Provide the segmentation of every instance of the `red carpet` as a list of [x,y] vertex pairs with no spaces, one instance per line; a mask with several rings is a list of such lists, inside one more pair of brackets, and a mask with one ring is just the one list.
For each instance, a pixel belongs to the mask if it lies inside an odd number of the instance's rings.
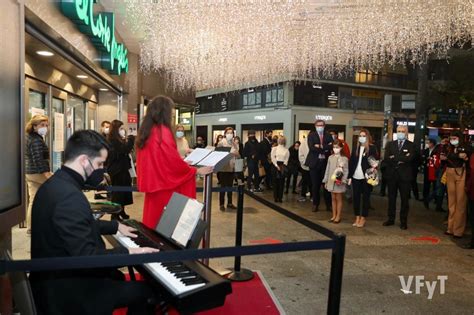
[[[243,314],[250,315],[254,314],[275,315],[280,314],[278,307],[272,297],[271,291],[269,292],[261,278],[262,277],[261,273],[254,272],[255,277],[252,280],[243,282],[232,282],[232,293],[226,297],[225,304],[221,307],[202,312],[195,313],[201,315],[238,315]],[[126,315],[126,310],[125,309],[115,310],[114,315]],[[169,315],[175,315],[179,314],[175,309],[169,311]]]

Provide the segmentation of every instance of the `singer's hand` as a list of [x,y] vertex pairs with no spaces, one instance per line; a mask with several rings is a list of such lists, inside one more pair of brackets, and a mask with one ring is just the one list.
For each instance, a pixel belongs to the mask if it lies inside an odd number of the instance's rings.
[[121,223],[119,223],[118,230],[119,232],[125,236],[131,237],[132,238],[136,238],[137,236],[137,234],[133,233],[137,231],[136,229],[128,226]]
[[139,248],[130,248],[128,249],[130,254],[137,254],[154,253],[159,252],[160,250],[155,248],[147,247],[143,247]]
[[207,166],[206,167],[202,167],[197,169],[197,174],[201,175],[205,175],[209,174],[213,172],[213,167]]
[[347,184],[348,185],[350,186],[352,182],[352,179],[348,179]]

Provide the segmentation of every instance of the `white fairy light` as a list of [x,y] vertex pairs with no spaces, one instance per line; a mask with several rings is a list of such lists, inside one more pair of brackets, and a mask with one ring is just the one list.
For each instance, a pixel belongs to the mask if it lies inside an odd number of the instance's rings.
[[369,69],[376,70],[388,65],[404,64],[407,59],[413,63],[424,63],[429,55],[444,56],[453,45],[471,40],[474,33],[473,1],[466,0],[294,0],[126,0],[129,25],[145,35],[141,48],[141,66],[144,71],[165,71],[173,88],[192,88],[198,90],[229,86],[248,86],[270,82],[276,77],[289,79],[295,77],[317,78],[328,75],[340,74],[348,70]]

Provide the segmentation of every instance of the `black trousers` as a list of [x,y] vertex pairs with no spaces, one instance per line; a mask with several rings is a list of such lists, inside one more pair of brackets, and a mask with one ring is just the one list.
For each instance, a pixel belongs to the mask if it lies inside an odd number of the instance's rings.
[[436,181],[429,181],[428,174],[425,170],[424,174],[423,189],[423,198],[424,200],[429,202],[432,196],[434,196],[436,188]]
[[[223,187],[231,187],[233,186],[234,174],[233,172],[219,172],[219,178],[220,186]],[[220,207],[225,205],[225,196],[226,192],[219,192],[219,203]],[[232,204],[232,192],[230,191],[231,192],[227,192],[227,205]]]
[[[324,177],[326,165],[324,164],[323,166],[313,167],[315,168],[310,168],[310,178],[311,176],[312,187],[313,205],[318,207],[320,204],[320,193],[322,181]],[[325,189],[323,189],[323,195],[327,209],[331,208],[331,202],[332,204],[331,196],[330,192],[329,192]]]
[[296,191],[297,185],[298,170],[296,169],[291,169],[286,179],[286,192],[287,190],[288,192],[290,184],[292,178],[293,179],[292,182],[293,191]]
[[470,225],[471,231],[471,243],[474,244],[474,200],[470,199],[468,199],[468,217]]
[[411,190],[413,191],[413,195],[415,199],[419,199],[419,190],[417,180],[418,171],[417,169],[413,171],[413,180],[411,181],[411,185],[412,189]]
[[142,315],[155,314],[155,307],[146,302],[150,299],[156,299],[152,289],[146,282],[140,281],[123,281],[111,279],[93,278],[65,278],[45,280],[31,283],[32,290],[37,310],[39,315],[58,315],[62,314],[83,315],[110,315],[117,308],[128,307],[128,314],[133,315]]
[[272,176],[273,186],[274,200],[277,201],[282,200],[285,181],[285,178],[283,174],[273,165],[272,166]]
[[301,188],[301,197],[306,197],[306,193],[309,191],[312,195],[312,185],[310,175],[310,171],[309,171],[302,169],[301,170],[302,177]]
[[263,161],[262,159],[262,166],[264,167],[265,173],[266,174],[264,178],[266,187],[268,188],[271,187],[272,183],[272,169],[271,171],[272,166],[268,159],[264,159]]
[[411,181],[404,181],[399,178],[388,179],[388,194],[389,204],[388,213],[388,217],[390,221],[395,221],[396,213],[396,205],[397,195],[400,191],[401,204],[400,215],[400,221],[403,225],[407,223],[407,219],[409,208],[409,199],[411,188]]
[[[352,178],[353,201],[353,207],[355,216],[367,217],[369,209],[370,203],[370,193],[371,193],[369,185],[365,179],[356,179]],[[361,206],[361,199],[362,201],[362,209]]]
[[259,186],[259,178],[258,161],[255,161],[251,159],[247,159],[248,176],[247,177],[247,186],[250,190],[252,188],[252,184],[253,184],[253,188],[258,188]]

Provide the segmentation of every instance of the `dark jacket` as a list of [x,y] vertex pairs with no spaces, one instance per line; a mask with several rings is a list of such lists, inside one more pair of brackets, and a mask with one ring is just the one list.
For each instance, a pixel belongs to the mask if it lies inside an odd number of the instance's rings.
[[[131,186],[132,182],[129,170],[131,167],[131,161],[129,155],[133,149],[134,145],[134,137],[130,136],[126,141],[121,141],[117,139],[113,139],[109,141],[110,147],[106,164],[107,166],[107,173],[110,175],[113,186]],[[123,206],[133,204],[133,197],[132,192],[112,192],[112,197],[111,201],[122,205]]]
[[[331,155],[333,140],[332,136],[328,133],[324,133],[323,138],[323,144],[321,144],[320,138],[317,132],[315,131],[308,134],[308,142],[309,152],[306,160],[305,165],[311,168],[322,167],[326,167],[328,157]],[[323,159],[319,158],[322,154],[325,158]]]
[[[104,234],[116,234],[118,227],[117,221],[98,221],[94,219],[87,199],[81,190],[84,181],[81,175],[70,169],[63,166],[39,188],[33,203],[32,216],[31,259],[40,258],[99,255],[128,253],[127,249],[121,247],[114,249],[107,249],[101,237]],[[93,295],[97,291],[104,290],[104,286],[92,286],[88,283],[93,278],[96,284],[111,274],[111,269],[88,269],[57,271],[33,272],[29,275],[35,298],[46,309],[42,309],[43,314],[65,314],[73,310],[57,309],[53,301],[70,301],[76,299],[70,292],[76,292],[80,295],[87,292]],[[69,289],[73,283],[73,288],[64,291],[64,281],[71,281]],[[56,279],[61,279],[62,284],[57,282]]]
[[259,149],[260,155],[260,159],[263,161],[268,159],[272,149],[272,141],[265,137],[259,144],[260,150]]
[[300,164],[298,150],[296,150],[294,146],[291,146],[289,149],[289,155],[288,166],[289,172],[293,174],[293,173],[298,172],[298,171],[300,168]]
[[25,174],[39,174],[51,171],[50,170],[49,161],[49,150],[45,142],[41,136],[35,132],[26,135],[25,161]]
[[256,161],[260,160],[260,146],[258,140],[255,138],[248,140],[245,144],[243,151],[243,155],[247,160],[251,160]]
[[[378,156],[378,153],[375,145],[371,144],[370,143],[368,153],[364,150],[362,157],[361,165],[363,173],[365,174],[366,170],[370,168],[370,163],[369,165],[368,158],[371,156],[375,158],[379,157]],[[352,178],[357,167],[359,159],[358,150],[359,150],[358,145],[354,146],[349,160],[349,168],[348,179]]]
[[389,142],[386,146],[385,154],[386,168],[385,175],[388,181],[394,180],[407,181],[411,181],[413,178],[413,170],[412,161],[415,156],[415,150],[413,142],[406,139],[400,151],[398,148],[398,140]]

